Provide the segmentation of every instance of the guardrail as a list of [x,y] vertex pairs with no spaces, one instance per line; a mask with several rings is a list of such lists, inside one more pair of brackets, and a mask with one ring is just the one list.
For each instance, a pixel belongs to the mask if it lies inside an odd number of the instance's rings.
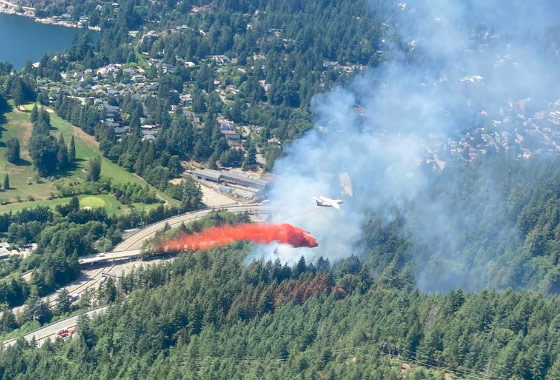
[[[6,345],[16,341],[22,337],[24,338],[29,335],[34,334],[41,330],[45,329],[57,323],[59,323],[88,313],[108,307],[110,305],[104,305],[102,306],[98,306],[82,313],[76,315],[72,315],[58,320],[54,322],[47,325],[42,326],[29,332],[25,333],[21,336],[15,337],[2,342],[2,346],[5,347]],[[43,339],[54,334],[54,333],[46,336],[40,339]]]

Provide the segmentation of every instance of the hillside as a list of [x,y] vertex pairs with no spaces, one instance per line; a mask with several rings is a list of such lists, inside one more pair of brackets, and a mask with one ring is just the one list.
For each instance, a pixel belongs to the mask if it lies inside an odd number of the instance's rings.
[[529,378],[534,379],[554,379],[559,375],[558,314],[558,299],[529,294],[485,292],[470,295],[459,291],[443,295],[426,295],[400,288],[387,277],[378,281],[371,281],[360,266],[316,267],[301,262],[292,268],[276,263],[257,262],[247,266],[241,265],[248,248],[242,244],[223,249],[183,254],[173,262],[125,276],[119,283],[110,282],[98,292],[99,302],[116,302],[109,312],[94,320],[81,319],[78,326],[78,337],[69,341],[43,345],[39,350],[21,342],[0,355],[0,373],[6,379],[13,379],[23,371],[28,376],[44,378],[47,367],[58,369],[49,373],[48,379],[199,379],[203,378],[272,379],[324,378],[331,379],[444,379],[478,378],[491,379]]
[[[0,237],[12,246],[35,248],[25,255],[16,250],[0,263],[0,337],[17,337],[39,327],[43,334],[40,347],[23,338],[0,352],[0,379],[135,379],[253,379],[560,380],[560,30],[558,1],[488,1],[274,0],[16,0],[37,7],[37,17],[85,28],[65,52],[53,52],[15,72],[0,61],[0,103],[7,98],[0,139],[0,179],[8,173],[11,185],[0,192]],[[256,194],[258,215],[211,210],[175,217],[204,207],[201,182],[225,193],[232,190]],[[55,322],[79,315],[76,330],[61,332]],[[88,290],[76,294],[60,289],[83,278]],[[123,232],[133,234],[126,251],[106,253],[122,246]],[[104,269],[119,266],[128,266],[120,276]],[[96,41],[86,27],[102,30]],[[95,308],[102,310],[97,317],[86,317]],[[42,298],[57,291],[57,301]]]
[[[27,147],[31,135],[32,125],[30,121],[30,116],[33,105],[27,105],[22,110],[15,108],[10,102],[8,112],[4,113],[5,122],[1,125],[3,129],[1,137],[0,155],[5,156],[5,142],[9,139],[14,137],[20,140],[21,148],[21,159],[15,164],[0,159],[0,173],[9,175],[11,188],[0,193],[0,213],[41,206],[53,206],[67,204],[73,194],[78,194],[88,191],[83,187],[86,183],[88,162],[94,158],[100,156],[99,144],[92,136],[88,135],[78,128],[63,120],[51,111],[52,134],[58,138],[61,133],[68,143],[73,136],[75,141],[77,162],[76,167],[58,175],[47,178],[41,178],[34,171]],[[105,158],[101,159],[101,175],[117,185],[129,183],[144,186],[150,186],[142,179]],[[82,194],[79,199],[85,200],[84,207],[105,207],[109,212],[120,214],[127,211],[128,206],[121,203],[111,195],[107,194],[101,196]],[[170,198],[152,188],[162,200],[169,201]],[[139,204],[133,205],[140,210],[155,206]]]

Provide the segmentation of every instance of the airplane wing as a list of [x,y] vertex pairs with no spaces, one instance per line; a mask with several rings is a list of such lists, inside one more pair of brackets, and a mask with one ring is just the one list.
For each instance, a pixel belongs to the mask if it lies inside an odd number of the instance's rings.
[[317,202],[317,206],[328,207],[335,207],[333,208],[341,209],[341,208],[340,204],[344,202],[341,200],[335,200],[322,196],[318,196],[312,198]]

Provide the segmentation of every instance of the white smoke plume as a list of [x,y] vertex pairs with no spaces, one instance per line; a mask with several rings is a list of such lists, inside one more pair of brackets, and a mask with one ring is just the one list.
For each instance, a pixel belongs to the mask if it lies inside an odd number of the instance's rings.
[[[508,103],[529,98],[535,103],[545,103],[559,98],[557,72],[551,62],[557,62],[554,49],[547,45],[547,36],[560,7],[560,3],[549,1],[427,0],[395,3],[389,5],[371,4],[372,12],[387,14],[388,31],[381,47],[387,62],[356,76],[350,85],[316,96],[313,101],[314,127],[288,149],[285,157],[277,161],[274,169],[277,179],[269,193],[273,209],[272,222],[287,222],[307,230],[318,239],[319,247],[312,249],[294,249],[287,247],[260,247],[248,257],[248,261],[258,258],[273,259],[279,256],[283,262],[294,263],[302,254],[310,262],[322,256],[334,261],[360,253],[357,247],[367,211],[372,210],[378,213],[404,209],[404,205],[422,195],[430,185],[424,171],[433,139],[444,140],[468,130],[478,115],[498,115]],[[451,246],[458,231],[449,231],[445,206],[436,202],[424,205],[426,237]],[[461,286],[462,279],[442,286],[429,284],[428,271],[419,270],[417,277],[420,288],[431,290]],[[312,197],[318,195],[345,200],[341,210],[317,207]],[[460,262],[460,251],[452,262],[456,273],[463,271],[468,264]],[[341,177],[350,179],[352,197],[348,191],[348,179],[341,186]],[[500,200],[497,195],[487,197],[498,204]],[[424,268],[427,263],[419,263],[418,268]]]

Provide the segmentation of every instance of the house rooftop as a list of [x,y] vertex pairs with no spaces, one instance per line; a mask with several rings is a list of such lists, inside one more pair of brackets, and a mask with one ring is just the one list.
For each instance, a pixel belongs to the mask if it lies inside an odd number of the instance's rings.
[[215,170],[211,169],[196,169],[194,172],[195,177],[200,178],[198,179],[203,179],[207,178],[215,181],[219,181],[221,175],[220,171]]
[[240,173],[233,171],[221,171],[221,178],[227,181],[227,180],[235,182],[239,184],[246,185],[250,187],[263,188],[267,186],[269,182],[258,178],[254,178],[242,173]]

